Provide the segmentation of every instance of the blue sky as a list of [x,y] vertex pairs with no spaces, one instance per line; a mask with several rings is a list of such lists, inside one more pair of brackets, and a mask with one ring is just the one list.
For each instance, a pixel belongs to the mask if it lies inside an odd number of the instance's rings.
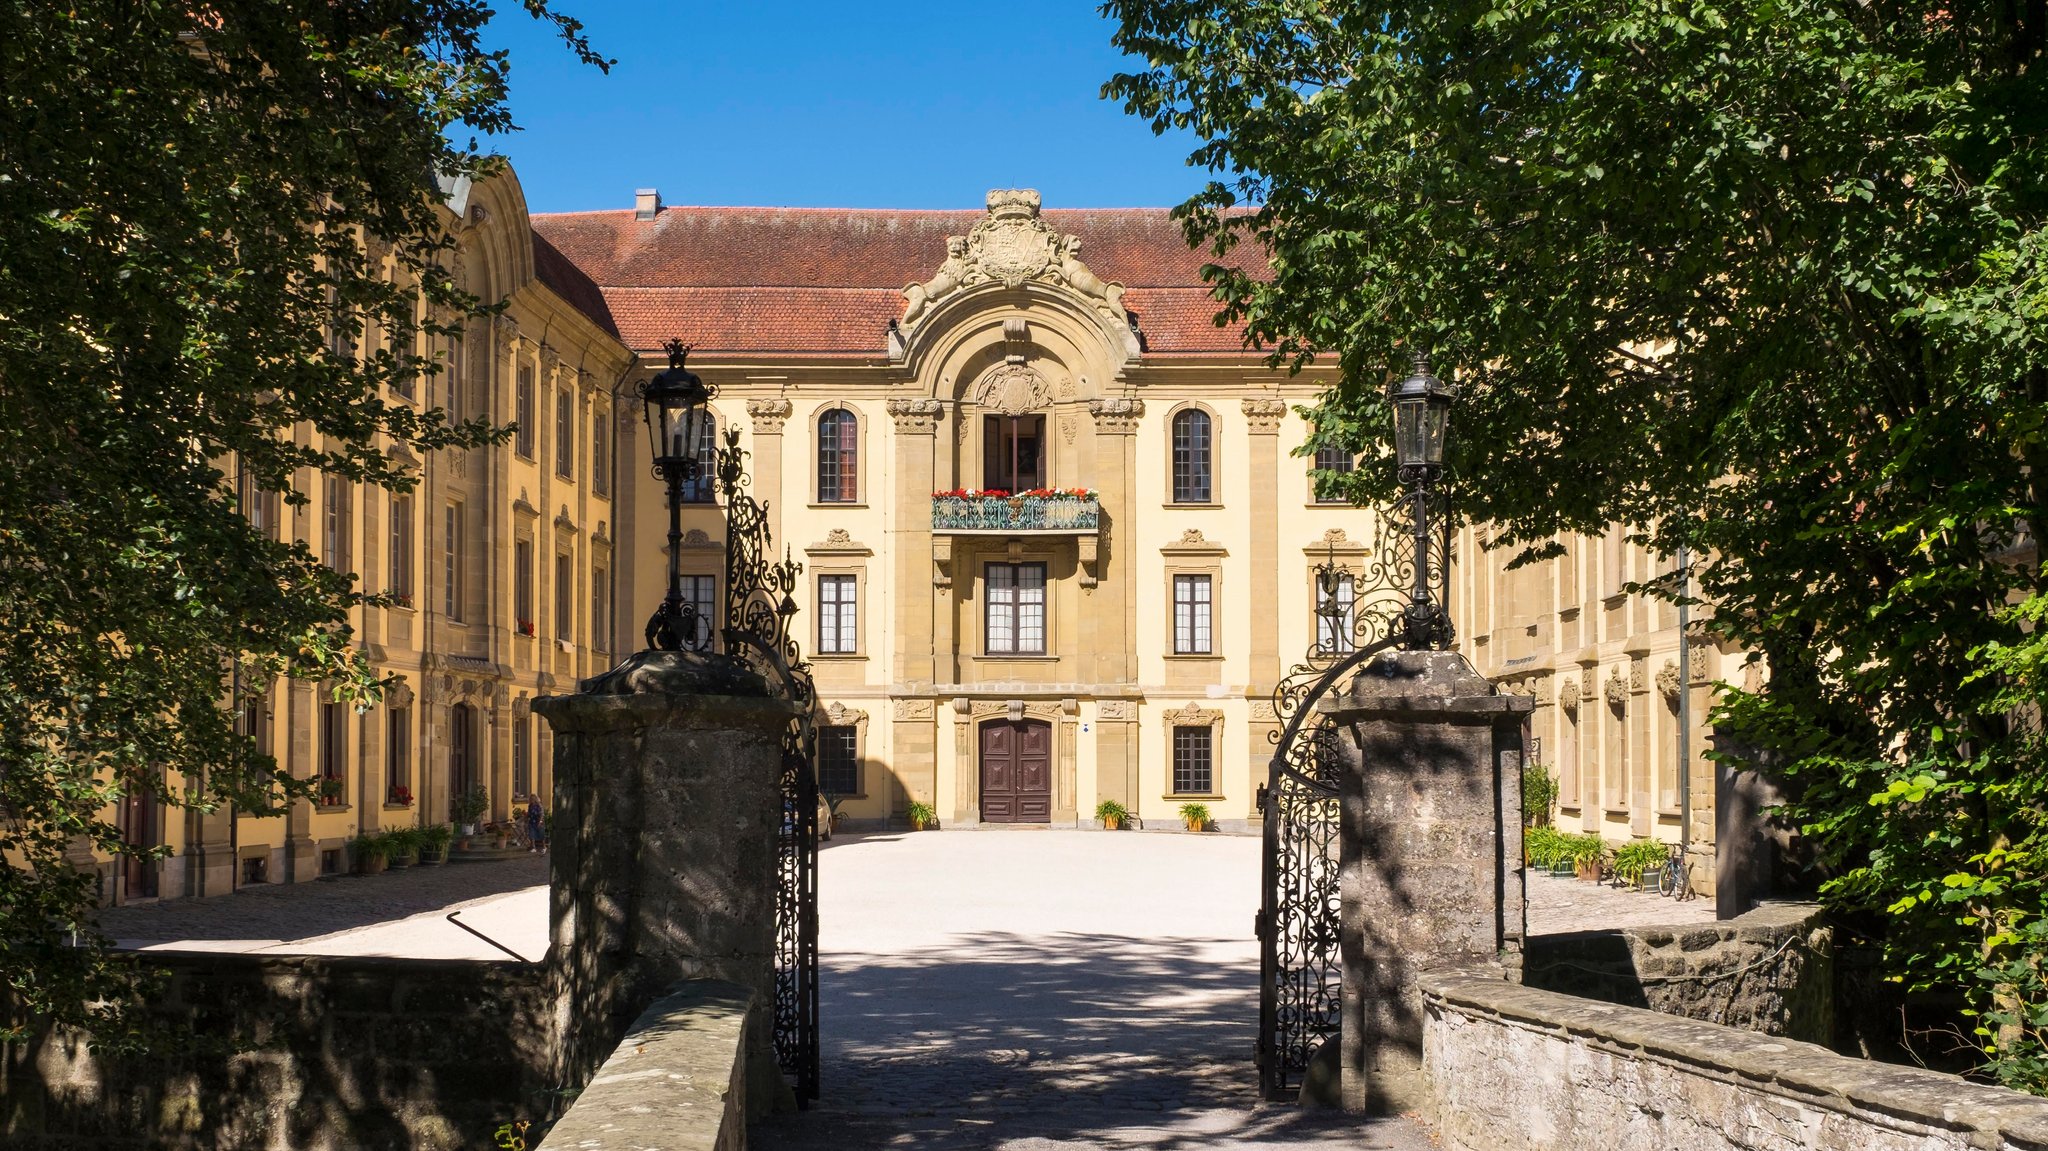
[[897,1],[887,5],[563,1],[560,7],[586,21],[595,49],[618,61],[608,75],[579,63],[511,0],[504,0],[493,31],[511,54],[512,108],[523,130],[494,142],[513,161],[534,212],[630,207],[634,188],[656,186],[669,204],[978,208],[988,187],[1036,186],[1049,207],[1170,206],[1189,197],[1207,178],[1184,162],[1195,141],[1187,135],[1155,137],[1147,125],[1098,95],[1102,82],[1129,64],[1109,43],[1111,25],[1088,0],[1011,3]]

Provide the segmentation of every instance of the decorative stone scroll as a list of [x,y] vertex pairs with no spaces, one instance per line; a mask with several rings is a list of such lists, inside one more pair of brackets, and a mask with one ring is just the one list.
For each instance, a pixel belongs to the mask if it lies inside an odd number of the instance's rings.
[[415,692],[409,683],[401,679],[386,691],[384,701],[387,708],[406,708],[412,706],[415,700]]
[[1097,702],[1097,715],[1099,719],[1110,721],[1129,721],[1133,714],[1133,705],[1131,701],[1118,699],[1105,699]]
[[1562,678],[1558,691],[1558,703],[1563,710],[1576,713],[1582,701],[1582,689],[1579,676],[1569,675]]
[[1274,705],[1270,699],[1258,699],[1250,702],[1249,714],[1252,721],[1264,723],[1279,722],[1278,716]]
[[1121,302],[1125,289],[1120,283],[1101,281],[1080,259],[1081,241],[1077,236],[1057,234],[1040,216],[1041,196],[1032,189],[995,189],[986,198],[987,215],[964,237],[948,237],[944,260],[930,279],[904,288],[905,311],[897,326],[907,336],[940,304],[960,292],[991,281],[1012,289],[1035,282],[1064,288],[1094,308],[1106,320],[1124,329],[1128,322]]
[[1275,434],[1287,410],[1286,401],[1277,398],[1261,397],[1249,397],[1241,400],[1241,409],[1248,422],[1250,432],[1254,434]]
[[844,528],[829,529],[825,540],[808,545],[805,550],[810,556],[871,556],[874,550],[866,544],[853,540],[848,530]]
[[1144,414],[1144,404],[1142,400],[1132,397],[1104,397],[1090,400],[1088,406],[1099,434],[1127,435],[1135,433]]
[[860,741],[864,745],[867,725],[870,717],[868,711],[848,708],[837,700],[823,710],[822,717],[826,724],[834,726],[854,726],[860,729]]
[[1612,667],[1604,686],[1604,695],[1608,704],[1618,712],[1625,708],[1629,692],[1629,686],[1619,666]]
[[792,403],[788,398],[775,397],[771,398],[751,398],[746,401],[746,411],[752,423],[753,431],[758,435],[779,435],[792,412]]
[[887,400],[886,408],[898,431],[913,434],[932,434],[945,406],[940,401],[930,398],[899,398]]
[[1667,704],[1675,708],[1680,696],[1679,672],[1675,660],[1666,660],[1658,672],[1655,681],[1659,692]]
[[901,698],[894,701],[893,708],[893,718],[897,720],[930,720],[936,717],[936,702],[928,698]]

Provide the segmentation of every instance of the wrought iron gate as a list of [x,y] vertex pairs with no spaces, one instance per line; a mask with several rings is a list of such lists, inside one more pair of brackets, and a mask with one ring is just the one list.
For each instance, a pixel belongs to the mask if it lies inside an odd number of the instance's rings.
[[1284,1099],[1296,1093],[1316,1047],[1337,1035],[1341,1002],[1340,912],[1340,809],[1338,791],[1345,735],[1315,707],[1326,696],[1342,693],[1356,674],[1377,655],[1403,642],[1403,615],[1416,574],[1417,549],[1404,506],[1412,499],[1428,499],[1432,530],[1424,581],[1448,628],[1449,496],[1441,489],[1416,491],[1394,507],[1381,509],[1357,570],[1341,565],[1333,542],[1327,562],[1317,567],[1317,636],[1306,657],[1277,684],[1272,699],[1278,729],[1267,782],[1257,790],[1263,826],[1262,903],[1255,927],[1261,946],[1261,1012],[1256,1055],[1263,1095]]
[[780,695],[799,706],[782,738],[775,959],[774,1042],[780,1068],[790,1079],[800,1104],[816,1099],[819,1092],[818,925],[818,846],[815,708],[816,694],[809,667],[789,626],[798,609],[792,596],[803,567],[786,551],[782,561],[775,561],[765,506],[752,497],[737,429],[729,429],[717,459],[719,485],[727,503],[726,584],[723,637],[728,652],[754,666]]

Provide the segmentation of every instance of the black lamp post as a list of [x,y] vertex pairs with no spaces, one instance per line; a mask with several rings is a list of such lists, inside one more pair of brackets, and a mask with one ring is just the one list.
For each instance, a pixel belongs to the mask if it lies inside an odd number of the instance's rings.
[[1391,388],[1388,397],[1393,411],[1398,481],[1410,489],[1407,497],[1412,506],[1415,558],[1409,601],[1403,612],[1407,649],[1416,650],[1440,647],[1452,642],[1452,627],[1447,615],[1430,594],[1431,569],[1429,507],[1432,487],[1441,474],[1449,423],[1449,410],[1456,391],[1432,373],[1426,353],[1416,351],[1410,375]]
[[682,596],[680,562],[682,488],[700,479],[700,463],[695,448],[709,415],[708,404],[717,391],[684,366],[690,346],[671,339],[665,346],[670,362],[668,369],[641,385],[639,392],[644,405],[655,475],[665,481],[670,519],[667,593],[647,625],[645,636],[648,647],[671,651],[698,645],[700,623],[694,603],[687,603]]

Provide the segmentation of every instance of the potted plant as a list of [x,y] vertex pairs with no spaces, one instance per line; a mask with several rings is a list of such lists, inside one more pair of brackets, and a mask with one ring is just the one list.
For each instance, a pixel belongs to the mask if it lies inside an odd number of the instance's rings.
[[1582,880],[1597,882],[1601,876],[1606,847],[1597,835],[1576,836],[1571,855],[1576,876]]
[[408,867],[417,862],[421,844],[419,830],[411,827],[399,827],[385,833],[388,866],[394,868]]
[[1189,832],[1200,832],[1206,829],[1211,819],[1211,813],[1205,804],[1192,802],[1182,804],[1178,810]]
[[418,860],[423,865],[438,865],[445,861],[448,848],[453,836],[452,826],[445,824],[436,824],[418,830],[419,848]]
[[921,801],[913,801],[908,805],[907,815],[914,831],[922,831],[929,827],[936,827],[938,821],[935,808]]
[[391,788],[387,798],[387,805],[410,807],[414,802],[412,793],[408,787],[401,784]]
[[352,853],[357,873],[366,876],[379,874],[384,871],[388,855],[388,847],[384,835],[376,833],[357,834],[351,842]]
[[323,776],[320,780],[318,792],[320,806],[341,806],[343,801],[344,781],[338,777]]
[[452,806],[452,816],[458,827],[457,834],[465,838],[477,834],[477,825],[489,808],[487,790],[481,786],[476,786],[456,798]]
[[485,830],[491,837],[494,849],[502,850],[507,847],[512,826],[506,822],[492,822],[486,826]]
[[1113,800],[1105,799],[1098,803],[1095,813],[1097,819],[1101,821],[1104,830],[1118,830],[1129,823],[1130,817],[1127,809],[1121,804]]
[[1614,864],[1615,877],[1619,886],[1643,887],[1643,876],[1650,875],[1654,884],[1655,870],[1667,861],[1668,850],[1662,842],[1649,839],[1638,839],[1616,850]]

